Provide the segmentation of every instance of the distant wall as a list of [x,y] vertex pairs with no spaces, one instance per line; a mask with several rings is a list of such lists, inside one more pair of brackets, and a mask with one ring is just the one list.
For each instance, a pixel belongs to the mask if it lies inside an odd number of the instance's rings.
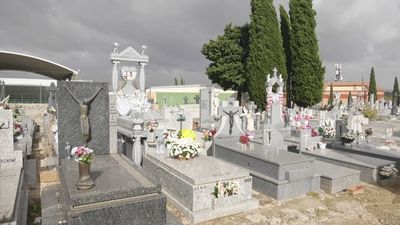
[[[47,112],[47,108],[48,104],[18,104],[22,106],[24,111],[27,116],[33,119],[36,123],[42,127],[43,127],[44,121],[44,113]],[[11,107],[10,108],[14,110],[17,104],[12,103],[8,105]]]

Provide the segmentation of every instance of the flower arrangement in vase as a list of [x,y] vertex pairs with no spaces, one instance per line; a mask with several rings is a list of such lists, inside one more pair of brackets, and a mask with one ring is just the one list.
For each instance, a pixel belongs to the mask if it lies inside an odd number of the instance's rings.
[[203,135],[202,140],[206,141],[204,142],[208,142],[212,141],[212,139],[216,133],[216,129],[204,129],[203,131]]
[[395,165],[392,164],[388,166],[384,166],[383,169],[382,167],[379,173],[382,177],[388,178],[397,174],[398,173],[398,169],[395,168]]
[[94,182],[91,177],[90,169],[90,165],[93,157],[93,150],[87,147],[83,146],[78,146],[80,147],[74,147],[71,151],[71,155],[73,156],[74,160],[78,162],[79,174],[79,180],[76,186],[77,190],[85,190],[93,188],[95,186]]
[[87,164],[91,163],[91,161],[93,157],[93,150],[87,147],[83,146],[78,146],[80,147],[75,147],[71,150],[71,154],[75,161],[82,163],[87,163]]
[[158,126],[158,122],[155,120],[149,120],[146,125],[148,130],[150,131],[148,132],[154,132],[154,131]]

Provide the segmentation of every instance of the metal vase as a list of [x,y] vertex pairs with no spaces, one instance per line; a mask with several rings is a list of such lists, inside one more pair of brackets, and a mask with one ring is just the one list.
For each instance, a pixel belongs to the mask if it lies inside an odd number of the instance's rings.
[[80,190],[87,190],[92,188],[96,185],[95,184],[91,177],[90,168],[90,163],[86,163],[80,162],[78,163],[79,169],[79,180],[76,186],[77,189]]

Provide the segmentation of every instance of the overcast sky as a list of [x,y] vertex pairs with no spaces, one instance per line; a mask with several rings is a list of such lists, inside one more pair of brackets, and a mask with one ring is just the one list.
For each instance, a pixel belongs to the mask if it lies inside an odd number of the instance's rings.
[[[120,43],[120,51],[130,45],[139,51],[142,44],[147,45],[150,61],[146,69],[146,86],[163,85],[172,85],[174,77],[182,75],[187,84],[209,84],[205,71],[208,62],[199,51],[204,43],[222,33],[225,24],[230,23],[239,25],[249,22],[250,1],[238,0],[149,0],[145,1],[103,0],[92,1],[72,0],[1,0],[0,15],[0,50],[13,51],[30,54],[50,60],[80,71],[79,78],[100,81],[110,81],[112,66],[109,59],[115,41]],[[378,85],[391,91],[395,75],[400,77],[400,0],[314,0],[314,8],[317,13],[317,33],[322,61],[326,68],[325,80],[334,80],[334,63],[343,63],[343,73],[345,81],[361,80],[363,75],[365,81],[369,80],[370,69],[374,65]],[[22,76],[21,74],[9,73],[2,71],[0,77]],[[287,8],[288,0],[275,1],[276,5],[282,4]],[[44,78],[35,74],[33,78]]]

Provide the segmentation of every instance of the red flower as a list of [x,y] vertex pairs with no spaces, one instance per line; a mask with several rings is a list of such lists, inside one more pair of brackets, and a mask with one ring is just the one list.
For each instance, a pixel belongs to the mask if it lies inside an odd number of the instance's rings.
[[247,135],[244,135],[240,136],[240,142],[243,144],[247,144],[249,141],[249,137]]

